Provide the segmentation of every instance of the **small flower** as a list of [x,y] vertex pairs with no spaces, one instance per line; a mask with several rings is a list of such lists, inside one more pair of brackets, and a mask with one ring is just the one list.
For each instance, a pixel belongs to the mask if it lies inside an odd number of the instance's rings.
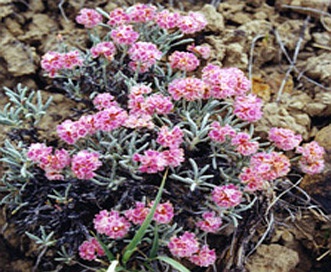
[[141,155],[136,153],[133,157],[133,161],[140,162],[141,164],[139,168],[138,168],[140,172],[151,173],[156,173],[164,170],[167,163],[162,152],[160,152],[153,150],[149,149],[149,150],[144,151],[144,155]]
[[107,23],[108,25],[113,26],[123,25],[130,22],[130,16],[121,8],[117,8],[115,9],[109,13],[109,19]]
[[63,54],[62,56],[63,68],[68,69],[72,69],[77,66],[82,66],[83,62],[83,60],[80,55],[80,52],[76,50]]
[[253,94],[248,94],[250,95],[242,96],[237,96],[234,103],[234,113],[239,119],[250,122],[255,122],[262,118],[262,110],[261,112],[262,105],[262,100],[255,95]]
[[200,62],[194,54],[187,52],[174,51],[169,57],[170,65],[172,69],[178,69],[183,71],[187,71],[189,72],[194,70],[199,66]]
[[207,22],[205,18],[201,13],[195,12],[189,12],[187,16],[181,16],[179,20],[178,26],[181,31],[186,34],[192,34],[200,31],[205,28],[205,27],[207,24]]
[[154,124],[152,120],[152,116],[148,114],[142,114],[138,113],[140,114],[130,114],[125,121],[123,125],[125,127],[134,129],[139,128],[143,128],[145,127],[149,129],[153,129],[155,125]]
[[[172,203],[171,203],[168,201],[164,203],[159,203],[156,208],[153,218],[157,223],[162,224],[169,224],[174,216],[174,209]],[[153,204],[153,202],[151,202],[151,207]]]
[[246,184],[245,191],[252,192],[263,189],[265,183],[261,176],[255,171],[251,168],[246,167],[242,169],[242,172],[239,176],[240,181],[245,184]]
[[91,261],[96,259],[96,254],[101,257],[105,255],[105,253],[98,241],[94,238],[89,239],[91,240],[85,241],[79,246],[79,254],[81,258],[86,260]]
[[27,157],[34,162],[38,162],[43,158],[48,157],[52,152],[52,147],[47,147],[45,144],[41,143],[34,143],[30,145],[30,146],[27,153]]
[[242,193],[238,188],[238,187],[233,184],[227,184],[229,185],[219,186],[215,187],[212,193],[212,198],[215,203],[219,206],[225,208],[235,207],[236,206],[240,204],[242,199]]
[[321,173],[325,167],[325,163],[323,157],[325,153],[325,152],[324,148],[319,145],[315,140],[311,142],[302,146],[297,147],[297,148],[296,152],[302,154],[302,156],[299,161],[299,166],[303,172],[311,175]]
[[69,144],[74,144],[80,137],[80,135],[78,133],[77,126],[77,122],[75,122],[70,120],[66,120],[57,126],[57,133],[60,138]]
[[77,154],[73,156],[71,164],[71,168],[77,178],[82,179],[89,179],[93,178],[95,174],[94,171],[98,169],[102,164],[99,160],[99,154],[94,152],[90,152],[86,150],[82,150],[77,153]]
[[133,22],[137,23],[141,22],[145,23],[153,20],[156,14],[156,12],[157,8],[153,5],[143,4],[137,4],[135,5],[134,5],[127,10],[130,18],[130,21]]
[[244,132],[240,132],[232,138],[231,143],[232,145],[236,146],[236,151],[245,156],[248,156],[253,154],[256,153],[259,147],[259,143],[256,141],[251,141],[251,139],[250,135]]
[[199,55],[204,59],[206,60],[210,57],[211,51],[210,47],[208,45],[202,46],[188,45],[187,48],[188,51],[195,53]]
[[114,97],[108,93],[99,93],[93,100],[93,105],[94,105],[96,109],[101,110],[106,109],[112,106],[116,106],[117,104],[118,103],[114,102]]
[[139,33],[133,30],[133,26],[131,25],[121,25],[114,29],[110,32],[111,36],[115,43],[120,44],[126,45],[130,45],[135,43],[139,36]]
[[77,23],[81,24],[85,26],[85,28],[92,28],[96,26],[100,23],[102,22],[102,15],[95,11],[97,10],[84,8],[84,9],[81,10],[79,14],[76,18]]
[[178,237],[175,236],[171,238],[169,244],[168,242],[168,247],[171,253],[176,257],[190,257],[195,253],[199,251],[199,244],[196,238],[194,233],[186,232],[184,234]]
[[137,84],[139,85],[132,86],[130,90],[130,94],[134,95],[135,96],[139,95],[148,94],[152,92],[152,91],[151,87],[148,86],[144,84]]
[[209,249],[208,245],[205,245],[201,247],[201,248],[198,252],[190,257],[189,260],[196,265],[202,267],[207,267],[215,263],[216,259],[216,254],[214,249]]
[[162,95],[163,94],[154,94],[146,98],[145,103],[146,103],[147,111],[151,114],[153,114],[155,112],[157,114],[168,114],[172,111],[174,106],[172,102],[170,97]]
[[141,225],[144,221],[150,210],[148,207],[147,208],[143,202],[137,202],[135,203],[135,207],[134,209],[130,209],[126,211],[125,212],[125,216],[128,220],[137,225]]
[[219,122],[214,121],[211,125],[211,129],[208,135],[211,139],[211,140],[215,141],[219,143],[223,143],[226,141],[226,137],[229,136],[229,138],[231,138],[235,137],[236,133],[236,132],[230,125],[226,124],[225,126],[221,126]]
[[168,10],[164,10],[156,14],[155,23],[161,28],[168,30],[177,27],[180,18],[180,14],[176,12],[173,13]]
[[204,220],[200,221],[197,222],[196,225],[198,227],[202,230],[209,233],[216,233],[222,224],[222,220],[221,217],[217,216],[215,216],[215,212],[204,212],[202,216]]
[[196,78],[190,77],[186,77],[188,78],[182,78],[173,80],[169,85],[168,87],[168,91],[175,101],[182,99],[181,98],[187,99],[185,100],[189,101],[192,101],[197,100],[202,98],[204,89],[205,89],[205,83],[201,80]]
[[91,48],[90,50],[93,58],[96,58],[102,55],[109,61],[113,60],[113,58],[116,53],[116,48],[113,42],[101,42]]
[[161,152],[163,153],[163,156],[166,162],[166,165],[172,167],[178,167],[185,159],[184,154],[184,150],[181,148],[172,148],[172,149]]
[[302,136],[300,135],[295,135],[293,131],[289,129],[279,128],[274,127],[270,129],[269,134],[269,140],[273,142],[276,146],[277,147],[285,151],[291,150],[295,148],[299,145],[302,140]]
[[184,134],[182,130],[177,126],[176,126],[171,130],[168,129],[170,128],[166,126],[162,126],[158,134],[157,141],[156,139],[157,143],[158,143],[164,147],[169,147],[170,149],[174,148],[178,148],[183,141],[183,138]]
[[63,54],[57,52],[51,51],[48,52],[42,56],[41,65],[42,68],[47,72],[48,72],[50,77],[54,77],[56,73],[64,67],[63,58]]
[[99,234],[104,234],[108,236],[109,238],[114,239],[118,239],[122,238],[127,235],[128,232],[130,228],[130,223],[124,218],[126,217],[120,216],[120,215],[118,211],[111,211],[109,212],[105,210],[101,210],[95,217],[93,221],[95,229],[96,229]]
[[114,105],[111,106],[95,114],[95,126],[98,130],[105,131],[111,131],[122,126],[127,118],[128,115],[127,112],[118,106]]

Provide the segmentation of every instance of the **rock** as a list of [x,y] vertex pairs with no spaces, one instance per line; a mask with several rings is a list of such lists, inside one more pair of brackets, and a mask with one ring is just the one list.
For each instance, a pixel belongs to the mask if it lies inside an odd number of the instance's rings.
[[208,22],[208,24],[206,27],[206,31],[211,30],[209,31],[218,32],[222,32],[224,29],[224,19],[222,14],[216,11],[215,7],[211,5],[205,5],[201,10],[200,12],[204,15]]
[[6,17],[10,15],[14,12],[12,0],[2,0],[0,3],[0,20],[1,20]]
[[326,32],[321,32],[323,33],[313,33],[312,35],[315,43],[319,45],[326,46],[330,47],[331,45],[331,38],[330,34]]
[[236,23],[241,25],[249,22],[252,20],[250,16],[246,13],[242,12],[237,12],[239,13],[235,13],[231,18],[231,22],[232,21]]
[[234,43],[226,46],[226,53],[224,61],[224,66],[227,67],[236,67],[243,70],[246,70],[248,66],[248,56],[244,51],[244,50],[243,46],[238,43]]
[[208,36],[207,35],[206,40],[211,47],[211,54],[210,58],[213,60],[219,61],[220,62],[224,59],[226,50],[226,48],[222,40],[223,39],[218,38],[214,36]]
[[262,245],[258,247],[256,252],[249,260],[246,266],[247,270],[251,272],[290,272],[299,262],[299,256],[297,252],[293,250],[283,246],[276,244],[271,244],[269,245]]
[[[305,14],[319,18],[320,18],[320,13],[319,11],[327,10],[327,9],[329,5],[329,0],[313,0],[315,1],[309,0],[276,0],[276,5],[279,9],[284,11],[284,10],[288,11],[289,10],[294,11],[298,13]],[[292,8],[290,8],[283,5],[292,6]]]
[[304,73],[309,77],[318,81],[318,82],[323,81],[330,86],[331,70],[331,54],[328,52],[327,52],[315,57],[311,57],[305,62],[300,64],[300,65],[299,69],[303,69],[303,67],[306,72]]
[[255,20],[248,22],[237,29],[243,31],[244,31],[249,38],[252,39],[258,35],[269,35],[269,33],[272,28],[272,24],[269,22],[265,20]]

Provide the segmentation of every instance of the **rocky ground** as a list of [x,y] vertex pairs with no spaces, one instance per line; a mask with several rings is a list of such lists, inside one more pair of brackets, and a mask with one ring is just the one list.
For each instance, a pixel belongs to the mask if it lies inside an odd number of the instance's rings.
[[[300,199],[307,197],[303,190],[313,197],[313,204],[321,204],[322,210],[313,206],[302,206],[295,215],[285,214],[277,214],[275,220],[279,223],[267,238],[269,242],[259,247],[245,262],[248,270],[253,272],[266,271],[271,272],[302,271],[329,271],[330,259],[328,241],[331,227],[325,215],[331,212],[331,166],[331,118],[331,0],[260,0],[194,1],[181,1],[149,1],[154,3],[159,2],[186,10],[199,10],[205,15],[209,23],[204,36],[204,43],[208,43],[212,48],[212,62],[225,66],[235,66],[247,72],[253,83],[253,91],[265,101],[264,118],[257,127],[257,131],[263,135],[271,126],[287,127],[303,135],[304,140],[316,139],[327,151],[327,166],[324,173],[313,178],[304,178],[301,184],[301,190],[295,190]],[[62,1],[42,0],[1,0],[0,6],[0,86],[13,87],[19,82],[34,89],[50,92],[50,81],[42,76],[40,65],[40,57],[46,52],[56,47],[59,37],[79,48],[85,44],[85,30],[75,24],[74,17],[82,7],[102,7],[106,10],[111,10],[117,5],[129,4],[131,1],[111,1],[101,0],[95,1],[73,0]],[[32,261],[24,251],[21,237],[17,237],[1,218],[2,238],[0,242],[0,271],[32,271]],[[69,115],[73,102],[60,93],[52,93],[54,100],[47,119],[42,125],[48,137],[53,137],[54,126]],[[258,241],[266,229],[256,230],[252,238]],[[6,102],[3,93],[0,92],[0,109]],[[208,2],[222,2],[213,6],[204,4]],[[0,137],[4,140],[5,132]]]

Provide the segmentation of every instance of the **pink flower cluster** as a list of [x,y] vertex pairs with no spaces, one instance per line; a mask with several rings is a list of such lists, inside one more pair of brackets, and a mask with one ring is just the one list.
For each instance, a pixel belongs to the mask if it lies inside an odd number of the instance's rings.
[[208,135],[212,140],[220,143],[224,143],[226,141],[226,137],[232,138],[236,136],[236,132],[230,125],[226,124],[225,126],[221,126],[219,122],[215,121],[211,124],[211,129]]
[[107,23],[108,25],[113,26],[123,25],[127,23],[130,23],[130,16],[121,8],[117,8],[115,9],[109,13],[109,20]]
[[109,212],[106,210],[102,210],[96,215],[93,221],[96,231],[100,234],[104,234],[108,236],[109,238],[114,239],[118,239],[122,238],[127,235],[131,225],[130,224],[125,217],[121,216],[118,211],[114,211],[114,210]]
[[160,60],[162,56],[162,52],[158,49],[156,45],[150,42],[137,42],[133,44],[132,45],[128,52],[131,62],[129,63],[129,67],[134,71],[138,69],[140,73],[146,72],[147,70],[155,64],[157,60]]
[[180,18],[180,14],[176,12],[169,12],[169,10],[164,10],[162,11],[161,11],[156,14],[155,21],[156,23],[159,27],[167,30],[172,29],[178,26],[178,23]]
[[203,46],[189,45],[187,46],[187,50],[196,54],[200,56],[201,56],[201,58],[206,60],[210,57],[211,51],[210,47],[207,45]]
[[180,17],[178,24],[179,29],[184,33],[187,34],[192,34],[200,31],[205,28],[205,27],[207,24],[207,22],[205,18],[201,13],[195,12],[189,12],[187,16],[184,16]]
[[76,51],[71,51],[67,53],[60,53],[52,51],[47,52],[47,53],[42,56],[41,65],[41,66],[44,70],[48,72],[50,77],[54,77],[56,73],[63,69],[72,69],[78,66],[82,66],[83,64],[83,60],[81,56],[79,51],[75,50]]
[[85,241],[79,246],[79,254],[81,258],[89,261],[95,260],[99,255],[101,257],[105,255],[105,253],[101,246],[95,237],[90,239],[91,240]]
[[145,23],[154,20],[154,19],[156,15],[157,8],[153,5],[143,4],[138,4],[134,5],[127,10],[127,11],[129,15],[131,23],[132,22],[141,23]]
[[208,246],[204,245],[200,248],[199,242],[197,240],[194,233],[184,232],[184,234],[178,237],[175,236],[171,238],[169,244],[168,242],[168,247],[170,251],[174,256],[182,258],[184,257],[188,258],[193,263],[201,267],[207,267],[212,264],[216,261],[216,254],[214,249],[210,250]]
[[111,61],[116,53],[116,48],[113,42],[101,42],[91,48],[90,50],[93,58],[96,58],[102,55],[109,61]]
[[161,145],[164,147],[169,147],[170,149],[174,149],[179,148],[180,144],[183,142],[183,138],[184,134],[182,130],[177,126],[175,126],[171,131],[167,126],[163,126],[160,130],[156,141]]
[[197,222],[196,225],[198,227],[202,230],[209,233],[216,233],[219,229],[222,224],[222,220],[221,217],[215,215],[215,212],[204,212],[202,216],[203,218],[203,220]]
[[139,37],[139,33],[133,30],[133,26],[131,25],[120,25],[113,29],[110,34],[112,38],[115,43],[120,44],[126,45],[130,45],[135,43]]
[[239,189],[238,187],[233,184],[229,184],[227,185],[219,186],[215,187],[212,193],[212,198],[215,203],[219,206],[223,208],[229,208],[234,207],[240,204],[242,199],[242,193]]
[[297,147],[297,148],[296,152],[302,154],[302,156],[299,161],[299,166],[303,172],[311,175],[320,173],[323,171],[325,164],[323,157],[325,153],[325,152],[324,148],[319,145],[316,141],[312,141],[312,142],[305,144],[302,146]]
[[264,187],[265,182],[260,175],[256,172],[255,172],[253,168],[246,167],[242,169],[242,173],[239,176],[240,181],[247,186],[245,186],[245,191],[252,192],[259,190],[262,190]]
[[248,133],[242,132],[238,132],[232,139],[231,144],[235,146],[236,146],[236,151],[245,156],[248,156],[253,154],[256,153],[259,147],[259,143],[256,141],[251,141],[251,137]]
[[[125,215],[128,220],[137,225],[141,225],[144,221],[150,211],[150,207],[152,207],[153,203],[154,202],[151,202],[149,207],[146,207],[144,203],[140,202],[136,202],[135,207],[134,209],[130,209],[126,211],[125,210]],[[166,224],[170,223],[174,216],[174,209],[172,204],[168,201],[164,203],[159,203],[156,208],[153,218],[158,224]]]
[[77,153],[77,154],[73,156],[71,166],[72,171],[73,171],[77,178],[82,179],[89,179],[93,178],[95,174],[94,171],[98,169],[102,164],[99,160],[99,154],[94,152],[90,152],[86,150],[82,150]]
[[187,52],[174,51],[169,57],[170,65],[172,69],[177,69],[188,72],[193,71],[199,66],[200,62],[197,57],[194,54]]
[[234,103],[234,114],[240,119],[249,122],[255,122],[262,118],[262,114],[263,114],[261,109],[262,107],[262,100],[255,95],[253,94],[248,94],[250,95],[242,96],[237,96]]
[[64,168],[70,165],[70,157],[68,153],[65,149],[55,150],[54,154],[52,154],[53,147],[48,147],[44,144],[38,143],[33,143],[29,148],[27,153],[27,157],[34,162],[36,162],[40,168],[44,170],[46,177],[50,180],[63,180],[64,176],[61,173]]
[[286,176],[290,170],[290,162],[288,157],[281,153],[275,152],[268,153],[264,152],[255,153],[251,158],[249,167],[258,175],[265,181],[271,181],[277,179],[277,178]]
[[81,10],[79,14],[76,18],[77,23],[84,25],[85,28],[92,28],[96,26],[100,23],[102,22],[102,15],[95,11],[97,10],[84,8],[84,9]]
[[210,96],[218,99],[222,99],[227,98],[233,96],[241,96],[245,94],[249,91],[250,87],[250,82],[243,72],[237,68],[222,68],[216,65],[210,64],[203,68],[202,73],[202,80],[207,83],[210,87]]
[[295,148],[299,145],[302,140],[302,136],[298,134],[299,135],[295,135],[293,131],[289,129],[279,128],[274,127],[270,129],[269,134],[269,140],[273,142],[274,142],[275,146],[285,151],[291,150]]
[[115,99],[114,96],[113,96],[108,93],[101,93],[97,95],[96,96],[93,100],[93,105],[94,105],[96,109],[101,110],[109,108],[112,106],[118,106],[117,102],[113,100]]
[[192,101],[200,99],[203,97],[203,93],[206,87],[205,83],[201,80],[197,78],[189,77],[185,78],[182,78],[176,79],[171,82],[168,87],[168,91],[175,101],[179,100],[183,98],[188,101]]

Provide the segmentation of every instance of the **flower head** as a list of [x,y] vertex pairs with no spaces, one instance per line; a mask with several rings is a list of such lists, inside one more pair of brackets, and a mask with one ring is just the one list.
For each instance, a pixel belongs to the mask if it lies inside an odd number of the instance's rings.
[[136,161],[141,163],[140,168],[139,166],[139,171],[149,173],[156,173],[164,170],[167,164],[167,163],[162,152],[157,151],[149,149],[149,150],[144,151],[144,155],[141,155],[136,153],[133,157],[133,161]]
[[116,52],[116,48],[113,42],[100,42],[91,48],[90,50],[93,58],[96,58],[102,55],[108,60],[111,61],[113,58]]
[[156,24],[161,28],[168,30],[168,29],[172,29],[176,27],[177,27],[180,18],[180,14],[176,12],[169,12],[169,10],[164,10],[157,13],[155,19]]
[[102,15],[95,11],[97,10],[84,8],[84,9],[81,10],[79,14],[76,18],[77,23],[81,24],[85,26],[85,28],[92,28],[96,26],[100,23],[102,22]]
[[216,259],[216,254],[214,249],[209,249],[208,245],[205,245],[201,247],[201,248],[198,252],[190,257],[189,260],[196,265],[202,267],[207,267],[215,263]]
[[222,225],[222,221],[221,217],[217,216],[215,216],[215,212],[204,212],[202,216],[203,218],[203,220],[197,222],[196,225],[198,227],[202,230],[209,233],[213,233],[217,232],[221,225]]
[[194,54],[187,52],[174,51],[169,57],[170,65],[172,69],[178,69],[183,71],[187,71],[189,72],[194,70],[199,66],[200,62],[197,57]]
[[236,146],[236,151],[245,156],[248,156],[253,154],[256,153],[259,147],[259,143],[256,141],[251,141],[251,136],[247,133],[243,132],[239,132],[232,138],[231,143],[232,145]]
[[302,136],[300,135],[295,135],[293,131],[289,129],[279,128],[274,127],[270,129],[269,134],[269,140],[273,142],[279,148],[286,151],[291,150],[295,148],[299,145],[302,140]]
[[120,25],[111,31],[111,36],[114,42],[118,44],[129,45],[135,43],[139,36],[139,33],[133,30],[133,26],[131,25]]
[[128,9],[128,12],[130,19],[131,22],[140,23],[138,22],[143,22],[145,23],[151,21],[155,18],[157,8],[153,5],[145,4],[139,4],[141,3],[134,5]]
[[77,178],[82,179],[89,179],[93,178],[95,174],[94,171],[98,169],[102,164],[99,160],[99,154],[95,152],[90,152],[86,150],[82,150],[77,153],[77,154],[73,156],[71,163],[71,168]]
[[262,113],[262,100],[255,95],[253,94],[248,94],[250,95],[242,96],[237,96],[234,103],[234,114],[239,118],[242,120],[250,122],[255,122],[262,118]]
[[[157,223],[162,224],[169,224],[174,216],[174,209],[172,203],[171,203],[168,201],[164,203],[159,203],[156,208],[153,218]],[[153,202],[151,202],[151,205],[153,205]]]
[[201,80],[196,78],[190,77],[186,77],[188,78],[182,78],[176,79],[171,82],[168,87],[168,91],[173,98],[175,100],[179,100],[182,98],[186,99],[184,100],[192,101],[200,99],[203,97],[203,92],[205,88],[205,83]]
[[183,138],[184,134],[181,129],[177,126],[175,126],[171,131],[167,126],[163,126],[160,130],[156,141],[164,147],[174,148],[178,148],[183,141]]
[[121,8],[117,8],[115,9],[109,13],[109,19],[107,23],[108,25],[113,26],[123,25],[129,23],[130,21],[130,16]]
[[190,257],[195,253],[199,251],[199,244],[196,238],[194,233],[186,232],[184,234],[178,237],[175,236],[171,238],[169,244],[168,242],[168,247],[171,253],[176,257]]
[[201,13],[195,12],[189,12],[187,16],[181,16],[179,19],[179,21],[178,26],[181,31],[186,34],[192,34],[201,31],[207,24],[207,22],[205,18]]
[[236,133],[236,131],[230,125],[226,124],[225,126],[221,126],[219,122],[215,121],[211,124],[211,129],[208,135],[212,140],[220,143],[224,143],[226,141],[226,137],[232,138],[235,137]]
[[238,188],[238,187],[233,184],[227,184],[229,185],[219,186],[215,187],[212,193],[212,198],[215,203],[219,206],[225,208],[235,207],[235,206],[239,205],[242,199],[242,193]]
[[147,208],[143,202],[137,202],[135,203],[135,207],[134,209],[130,209],[125,211],[125,216],[128,220],[137,225],[141,225],[144,221],[150,210],[148,207]]
[[99,243],[96,238],[91,238],[90,240],[86,241],[83,242],[79,247],[79,254],[81,258],[90,261],[95,260],[97,256],[96,255],[100,256],[104,256],[105,254],[105,252],[104,251]]
[[297,147],[297,148],[296,152],[302,154],[302,156],[299,161],[299,166],[303,172],[311,175],[321,173],[323,170],[325,165],[323,157],[325,153],[325,152],[324,148],[319,145],[315,140],[311,142],[302,146]]

